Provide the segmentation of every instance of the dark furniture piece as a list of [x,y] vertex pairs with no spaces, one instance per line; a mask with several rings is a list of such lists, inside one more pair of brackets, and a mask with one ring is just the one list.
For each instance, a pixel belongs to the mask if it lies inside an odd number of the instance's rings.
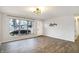
[[12,36],[20,34],[19,33],[23,35],[24,34],[30,34],[32,32],[29,30],[18,30],[10,32],[11,37]]

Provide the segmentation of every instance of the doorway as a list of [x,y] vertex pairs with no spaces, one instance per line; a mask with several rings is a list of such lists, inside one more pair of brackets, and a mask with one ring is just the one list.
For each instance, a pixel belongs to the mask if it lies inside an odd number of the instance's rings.
[[78,42],[79,42],[79,16],[78,16],[76,17],[75,18],[75,26],[76,24],[75,29],[75,39],[76,37],[75,41]]

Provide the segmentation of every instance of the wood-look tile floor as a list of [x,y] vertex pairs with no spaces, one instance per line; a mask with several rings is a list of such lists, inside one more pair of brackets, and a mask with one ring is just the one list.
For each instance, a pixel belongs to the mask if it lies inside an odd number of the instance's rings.
[[74,53],[79,52],[78,47],[74,42],[67,41],[59,39],[49,37],[45,36],[41,36],[37,37],[29,39],[21,40],[12,42],[4,43],[1,45],[1,53]]

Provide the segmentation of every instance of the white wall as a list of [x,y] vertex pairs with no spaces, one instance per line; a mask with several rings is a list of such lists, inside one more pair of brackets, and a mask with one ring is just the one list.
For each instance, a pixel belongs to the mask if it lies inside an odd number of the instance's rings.
[[2,38],[3,36],[2,42],[5,42],[10,40],[9,37],[9,33],[8,22],[9,18],[8,20],[8,15],[7,17],[4,13],[2,16],[2,35],[3,33]]
[[35,22],[37,22],[37,35],[43,35],[43,21],[39,20]]
[[3,37],[3,32],[2,32],[3,30],[2,27],[3,29],[2,24],[3,18],[2,20],[3,13],[0,13],[0,43],[2,43]]
[[1,42],[1,38],[2,40],[1,33],[1,24],[2,26],[1,21],[1,13],[0,15],[0,44]]
[[[52,37],[58,38],[70,41],[74,41],[74,34],[75,36],[74,27],[74,17],[72,16],[61,16],[63,17],[58,17],[54,19],[50,20],[44,21],[44,35],[46,35]],[[59,25],[52,27],[49,26],[50,21],[51,22],[54,22],[53,21]]]

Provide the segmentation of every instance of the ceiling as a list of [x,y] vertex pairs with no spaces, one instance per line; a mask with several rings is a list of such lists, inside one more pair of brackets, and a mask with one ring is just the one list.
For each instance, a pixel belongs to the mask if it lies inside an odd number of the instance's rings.
[[43,10],[44,9],[40,15],[36,15],[32,12],[31,8],[36,8],[37,6],[32,7],[34,6],[0,6],[0,12],[4,13],[8,15],[15,16],[23,17],[37,19],[50,19],[54,17],[65,16],[74,15],[75,16],[79,15],[79,7],[77,6],[42,6]]

